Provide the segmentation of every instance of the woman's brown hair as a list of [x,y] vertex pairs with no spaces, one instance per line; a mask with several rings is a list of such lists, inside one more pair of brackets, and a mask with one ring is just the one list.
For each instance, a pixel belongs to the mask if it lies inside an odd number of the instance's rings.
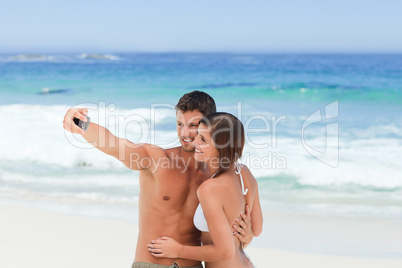
[[231,166],[236,163],[237,160],[241,158],[245,140],[244,128],[243,125],[239,119],[231,114],[227,113],[220,112],[210,114],[203,118],[200,122],[209,128],[212,140],[219,153],[219,168],[216,174],[216,176],[222,173],[226,170]]

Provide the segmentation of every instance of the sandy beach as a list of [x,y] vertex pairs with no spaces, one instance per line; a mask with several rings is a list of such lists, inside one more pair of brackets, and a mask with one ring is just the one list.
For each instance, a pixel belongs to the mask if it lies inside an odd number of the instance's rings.
[[[134,224],[123,221],[88,217],[75,216],[12,205],[0,205],[1,220],[0,225],[0,251],[2,252],[0,260],[0,267],[12,268],[17,267],[33,267],[50,268],[57,267],[61,268],[84,267],[108,268],[113,267],[130,267],[134,257],[138,227]],[[395,259],[363,258],[343,257],[337,256],[299,253],[288,251],[250,246],[247,251],[257,267],[363,267],[379,267],[383,268],[402,267],[402,260]]]

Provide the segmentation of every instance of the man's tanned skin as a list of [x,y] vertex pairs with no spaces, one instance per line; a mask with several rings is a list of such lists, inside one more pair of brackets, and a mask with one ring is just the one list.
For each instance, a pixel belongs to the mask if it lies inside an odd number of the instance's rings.
[[[193,220],[194,213],[199,203],[196,192],[199,185],[211,175],[203,165],[197,164],[193,157],[194,149],[192,142],[196,135],[199,122],[204,115],[197,110],[182,112],[177,110],[177,132],[182,146],[165,150],[155,145],[145,144],[135,144],[125,139],[116,137],[103,127],[91,122],[87,132],[84,132],[72,122],[73,116],[85,121],[85,116],[88,112],[86,108],[81,109],[70,109],[65,116],[63,124],[64,128],[73,133],[81,134],[88,142],[101,151],[118,159],[130,169],[140,171],[139,178],[140,183],[139,206],[139,232],[136,249],[135,262],[143,262],[170,265],[176,260],[181,266],[193,266],[200,265],[199,261],[180,259],[154,258],[148,251],[148,243],[157,237],[168,236],[183,244],[196,246],[200,245],[200,232],[194,227]],[[244,235],[250,237],[250,228],[245,228],[249,233]]]
[[[162,159],[160,162],[165,164],[169,163],[171,167],[165,168],[156,168],[154,172],[147,170],[141,170],[140,175],[139,218],[139,228],[140,230],[137,243],[135,262],[147,262],[168,265],[172,264],[173,259],[164,259],[161,261],[151,255],[148,250],[148,243],[159,235],[163,236],[169,233],[173,235],[188,245],[200,245],[200,232],[194,228],[193,221],[194,212],[199,202],[196,193],[198,187],[204,180],[209,178],[207,171],[203,166],[197,166],[193,156],[193,147],[183,140],[193,140],[195,136],[198,123],[203,116],[200,112],[196,111],[182,113],[177,112],[178,122],[183,126],[178,126],[179,136],[182,141],[183,146],[165,150],[153,147],[152,157]],[[177,259],[181,266],[195,266],[201,264],[197,261],[182,259]]]

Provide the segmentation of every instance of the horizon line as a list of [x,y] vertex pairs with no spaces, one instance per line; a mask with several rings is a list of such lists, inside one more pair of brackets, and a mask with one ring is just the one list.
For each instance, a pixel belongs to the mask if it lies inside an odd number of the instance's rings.
[[84,49],[80,50],[56,50],[52,51],[32,50],[24,50],[4,51],[0,50],[0,54],[22,54],[26,55],[41,54],[63,54],[61,53],[69,54],[339,54],[363,54],[402,54],[402,51],[271,51],[236,51],[220,50],[202,51],[196,50],[192,51],[184,50],[174,50],[158,51],[136,50],[110,50],[88,49]]

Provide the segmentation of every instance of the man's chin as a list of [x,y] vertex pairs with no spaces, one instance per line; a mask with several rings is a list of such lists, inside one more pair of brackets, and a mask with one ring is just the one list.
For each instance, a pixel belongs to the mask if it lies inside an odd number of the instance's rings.
[[196,147],[186,144],[188,145],[184,144],[184,146],[182,143],[182,147],[183,151],[188,152],[193,152],[194,154],[195,148]]

